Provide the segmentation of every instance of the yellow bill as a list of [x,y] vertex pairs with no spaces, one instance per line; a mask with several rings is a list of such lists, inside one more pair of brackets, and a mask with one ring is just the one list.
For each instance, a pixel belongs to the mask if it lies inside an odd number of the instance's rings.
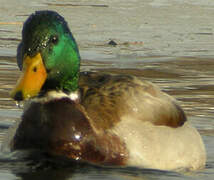
[[11,95],[12,98],[19,101],[24,100],[37,95],[42,87],[47,77],[47,74],[40,52],[33,57],[26,56],[23,61],[23,65],[22,74],[17,83],[14,89],[12,90]]

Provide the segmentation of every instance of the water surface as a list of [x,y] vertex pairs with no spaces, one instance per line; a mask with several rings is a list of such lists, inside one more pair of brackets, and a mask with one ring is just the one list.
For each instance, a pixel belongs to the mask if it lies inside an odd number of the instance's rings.
[[[36,2],[32,2],[24,1],[20,2],[13,0],[9,3],[3,0],[0,0],[1,7],[0,28],[0,145],[2,145],[3,139],[7,138],[8,128],[18,121],[22,112],[9,97],[9,92],[15,84],[20,73],[16,64],[16,48],[21,39],[21,30],[23,21],[35,10],[48,9],[56,10],[64,16],[70,25],[80,47],[80,51],[82,59],[81,66],[81,70],[99,71],[117,74],[128,74],[135,75],[143,79],[149,80],[158,85],[166,92],[178,99],[179,103],[183,108],[192,124],[198,129],[202,136],[206,146],[207,154],[207,161],[206,168],[198,172],[188,173],[183,174],[179,173],[137,168],[133,167],[123,168],[101,167],[84,164],[65,163],[61,161],[54,164],[51,160],[47,159],[39,163],[26,160],[25,156],[22,152],[8,153],[0,153],[0,180],[31,179],[77,180],[84,179],[111,179],[115,180],[162,179],[213,179],[214,173],[214,122],[213,118],[214,110],[214,64],[213,11],[214,5],[211,0],[202,1],[176,1],[146,0],[144,1],[136,0],[124,3],[122,0],[112,1],[89,1],[85,0],[77,1],[70,1],[66,0],[58,1],[40,0]],[[113,47],[107,44],[112,38],[118,45]]]

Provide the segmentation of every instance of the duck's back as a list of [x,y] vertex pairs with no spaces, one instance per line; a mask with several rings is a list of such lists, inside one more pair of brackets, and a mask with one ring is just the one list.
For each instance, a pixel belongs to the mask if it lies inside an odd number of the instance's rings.
[[85,72],[81,74],[79,83],[81,92],[81,103],[85,108],[91,118],[95,121],[98,128],[102,128],[107,129],[112,127],[120,121],[124,117],[129,116],[134,119],[139,120],[143,122],[149,122],[155,125],[162,125],[171,127],[175,128],[183,125],[186,120],[186,117],[183,111],[177,103],[176,100],[160,90],[157,86],[148,81],[142,80],[134,76],[124,75],[114,75]]
[[206,155],[203,142],[199,134],[195,128],[190,125],[186,118],[185,114],[174,98],[161,91],[157,86],[147,81],[142,80],[136,77],[124,75],[113,75],[115,76],[95,73],[82,73],[80,80],[81,94],[81,103],[85,109],[97,129],[102,131],[107,134],[114,134],[123,142],[128,154],[126,162],[127,165],[167,170],[172,169],[188,169],[195,170],[204,167],[206,160]]

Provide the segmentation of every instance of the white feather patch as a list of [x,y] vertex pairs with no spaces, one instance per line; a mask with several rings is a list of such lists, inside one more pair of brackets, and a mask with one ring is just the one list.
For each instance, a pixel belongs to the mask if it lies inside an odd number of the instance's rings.
[[37,97],[32,99],[31,101],[43,103],[50,101],[54,99],[68,98],[72,100],[73,101],[78,101],[79,99],[79,95],[78,91],[72,92],[69,94],[67,94],[62,91],[50,91],[43,97]]

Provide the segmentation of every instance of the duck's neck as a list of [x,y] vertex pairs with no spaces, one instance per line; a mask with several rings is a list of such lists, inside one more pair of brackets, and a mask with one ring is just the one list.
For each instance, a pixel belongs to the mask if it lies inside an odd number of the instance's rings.
[[50,60],[45,62],[50,62],[46,64],[47,70],[50,69],[52,70],[48,73],[48,77],[43,87],[43,90],[60,90],[66,92],[73,92],[78,90],[79,73],[80,65],[80,57],[78,48],[76,43],[72,36],[71,37],[67,37],[62,41],[61,41],[59,45],[53,48],[54,53],[52,53],[52,56],[47,56],[47,58],[53,58]]
[[53,77],[48,78],[44,85],[43,84],[42,90],[45,91],[54,90],[59,91],[70,92],[74,92],[78,90],[79,72],[74,72],[71,68],[71,73],[67,74],[65,73],[67,72],[60,73],[59,71],[59,75],[57,77],[51,78]]

